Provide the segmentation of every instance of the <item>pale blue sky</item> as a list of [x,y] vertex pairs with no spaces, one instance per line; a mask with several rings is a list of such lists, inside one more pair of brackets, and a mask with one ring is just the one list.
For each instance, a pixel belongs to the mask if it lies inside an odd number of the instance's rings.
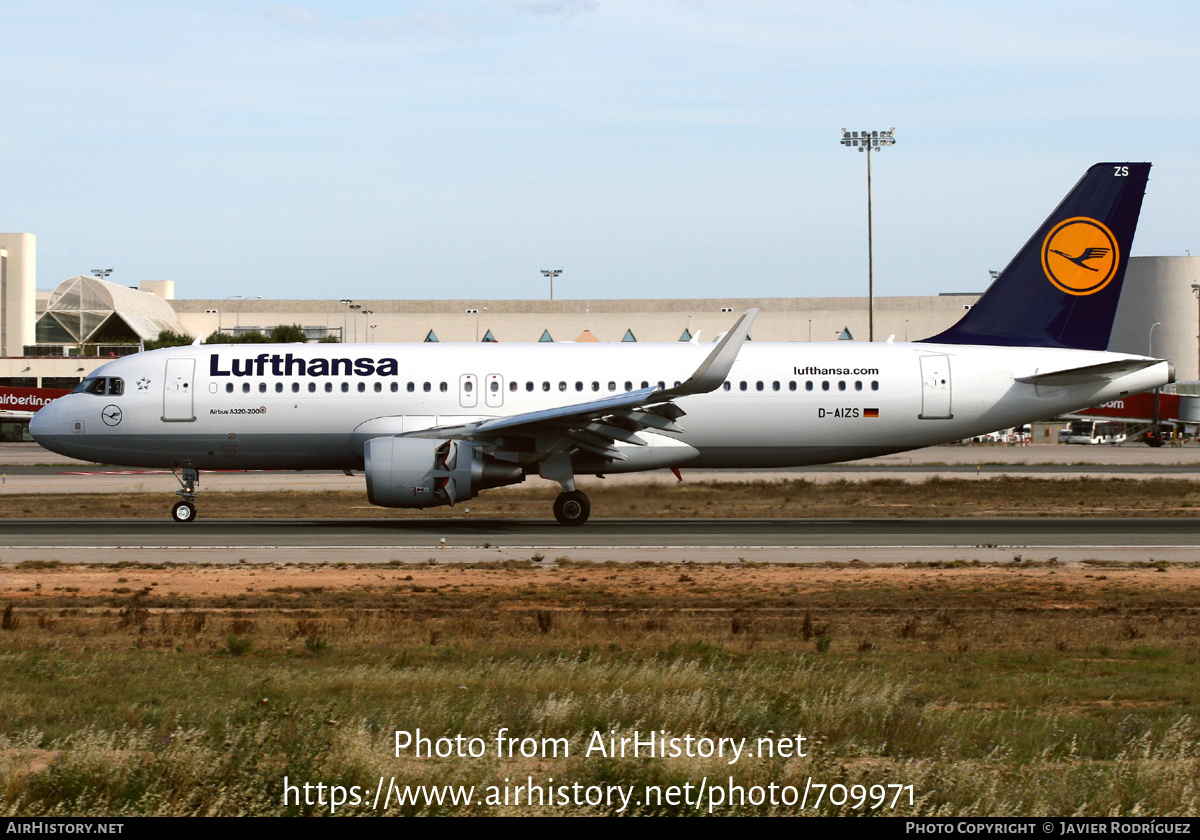
[[94,267],[115,267],[113,281],[175,280],[179,297],[543,298],[548,290],[538,268],[563,268],[556,297],[744,297],[866,293],[865,160],[838,144],[841,128],[896,128],[897,145],[874,158],[876,290],[879,295],[981,290],[1092,162],[1146,159],[1155,163],[1134,254],[1173,255],[1196,249],[1194,199],[1199,188],[1196,51],[1200,4],[1180,2],[784,2],[780,0],[496,0],[492,2],[88,2],[7,0],[1,7],[0,230],[37,234],[40,288]]

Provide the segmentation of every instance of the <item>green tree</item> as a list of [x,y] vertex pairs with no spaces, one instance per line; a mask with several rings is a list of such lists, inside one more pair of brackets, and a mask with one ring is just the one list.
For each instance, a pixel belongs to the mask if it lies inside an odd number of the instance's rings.
[[240,335],[235,335],[224,332],[214,331],[205,340],[205,344],[232,344],[255,343],[269,343],[272,339],[260,331],[247,332]]
[[272,343],[304,343],[308,340],[304,330],[301,326],[297,324],[291,325],[279,325],[273,328],[269,336]]
[[143,346],[146,351],[167,347],[182,346],[193,344],[194,337],[185,333],[181,333],[167,329],[163,329],[155,339],[145,341]]

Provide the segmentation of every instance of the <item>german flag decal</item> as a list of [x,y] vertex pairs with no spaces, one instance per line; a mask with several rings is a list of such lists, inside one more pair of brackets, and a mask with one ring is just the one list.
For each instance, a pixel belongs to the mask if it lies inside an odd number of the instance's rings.
[[879,408],[864,408],[863,412],[863,416],[867,418],[875,418],[879,417]]

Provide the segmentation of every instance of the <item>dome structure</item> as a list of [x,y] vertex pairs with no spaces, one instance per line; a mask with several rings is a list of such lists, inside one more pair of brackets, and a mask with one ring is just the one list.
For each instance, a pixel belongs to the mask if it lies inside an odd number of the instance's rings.
[[182,331],[174,311],[167,301],[156,295],[136,290],[94,277],[76,276],[63,281],[52,291],[45,311],[38,320],[36,326],[37,344],[52,344],[135,343],[156,338],[162,330]]

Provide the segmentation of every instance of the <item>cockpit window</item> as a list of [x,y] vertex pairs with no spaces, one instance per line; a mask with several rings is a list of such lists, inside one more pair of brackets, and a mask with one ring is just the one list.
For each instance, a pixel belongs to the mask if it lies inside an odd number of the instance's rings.
[[117,377],[89,377],[80,382],[72,391],[72,393],[87,393],[99,395],[119,396],[123,394],[123,380]]

